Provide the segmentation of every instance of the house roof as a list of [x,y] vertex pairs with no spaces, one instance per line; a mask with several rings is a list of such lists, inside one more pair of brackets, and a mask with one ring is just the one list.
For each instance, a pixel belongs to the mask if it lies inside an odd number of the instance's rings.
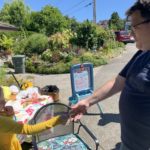
[[0,23],[0,30],[6,30],[17,31],[19,29],[13,25],[7,23],[1,22]]

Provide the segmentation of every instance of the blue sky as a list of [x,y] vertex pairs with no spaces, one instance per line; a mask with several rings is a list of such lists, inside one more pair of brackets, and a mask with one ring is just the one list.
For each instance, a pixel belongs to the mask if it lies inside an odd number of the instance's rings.
[[[64,15],[68,15],[69,17],[73,17],[77,19],[77,21],[83,22],[82,21],[87,19],[92,20],[93,16],[93,6],[91,5],[87,6],[89,7],[84,7],[93,1],[91,0],[25,0],[25,4],[29,6],[31,9],[32,10],[37,11],[41,10],[41,8],[48,4],[58,8]],[[137,0],[96,0],[97,5],[96,10],[97,8],[97,23],[100,19],[101,20],[109,19],[111,15],[114,11],[118,12],[118,13],[121,18],[125,18],[125,14],[126,10]],[[0,10],[3,6],[4,2],[8,1],[12,1],[10,0],[0,0]]]

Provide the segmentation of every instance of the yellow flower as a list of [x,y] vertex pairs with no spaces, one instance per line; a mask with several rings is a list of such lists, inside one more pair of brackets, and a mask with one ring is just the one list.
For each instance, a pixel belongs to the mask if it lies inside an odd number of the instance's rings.
[[33,83],[30,81],[26,81],[21,85],[21,89],[24,90],[25,90],[30,87],[33,87]]

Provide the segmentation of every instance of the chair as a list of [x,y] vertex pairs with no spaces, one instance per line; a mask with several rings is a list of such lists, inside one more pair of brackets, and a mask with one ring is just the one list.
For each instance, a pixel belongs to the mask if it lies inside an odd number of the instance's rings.
[[[32,141],[34,150],[94,150],[98,150],[99,144],[98,140],[96,138],[90,130],[83,124],[80,122],[76,124],[78,124],[77,129],[74,122],[71,122],[70,124],[66,126],[64,125],[59,125],[51,129],[49,129],[40,133],[33,135]],[[67,113],[69,113],[70,109],[68,106],[60,103],[50,103],[52,104],[48,104],[39,109],[35,115],[32,120],[32,124],[37,124],[35,123],[41,122],[50,118],[58,114]],[[90,139],[93,139],[94,147],[96,148],[92,149],[91,149],[89,145],[83,140],[79,134],[80,134],[81,129],[84,129]]]
[[[82,64],[78,64],[71,66],[70,72],[71,84],[72,91],[72,95],[73,96],[69,97],[69,105],[73,105],[77,103],[79,101],[89,96],[93,93],[94,87],[93,69],[93,64],[89,63],[84,63]],[[98,108],[100,112],[100,114],[98,113],[99,114],[93,113],[87,113],[90,115],[102,115],[103,113],[101,108],[98,102],[97,104]]]

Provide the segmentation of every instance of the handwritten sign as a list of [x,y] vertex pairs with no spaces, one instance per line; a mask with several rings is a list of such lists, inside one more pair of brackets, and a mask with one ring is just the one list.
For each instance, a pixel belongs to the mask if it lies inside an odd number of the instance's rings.
[[89,75],[87,70],[85,70],[81,72],[76,72],[75,71],[74,76],[75,90],[76,92],[84,90],[87,90],[89,87]]

